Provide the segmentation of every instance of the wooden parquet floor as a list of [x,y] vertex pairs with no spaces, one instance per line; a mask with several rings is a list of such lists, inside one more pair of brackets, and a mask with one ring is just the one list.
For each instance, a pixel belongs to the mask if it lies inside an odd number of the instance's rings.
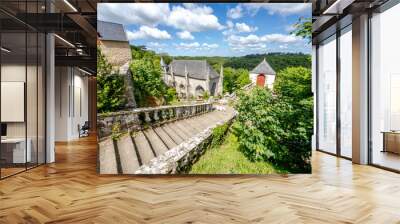
[[88,138],[78,142],[57,145],[57,163],[40,167],[7,179],[0,181],[0,223],[174,223],[352,223],[400,223],[400,175],[368,166],[351,165],[352,162],[317,152],[313,156],[313,175],[267,176],[225,176],[213,177],[205,176],[183,177],[158,177],[100,176],[96,174],[97,149],[95,138]]

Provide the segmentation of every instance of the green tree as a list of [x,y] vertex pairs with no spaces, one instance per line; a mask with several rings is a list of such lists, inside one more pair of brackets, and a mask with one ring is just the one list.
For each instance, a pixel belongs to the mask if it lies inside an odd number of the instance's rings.
[[236,69],[237,77],[235,84],[236,84],[236,89],[239,89],[246,85],[250,83],[251,81],[249,77],[249,73],[248,70],[244,69]]
[[295,30],[290,33],[295,35],[309,40],[309,42],[311,42],[312,36],[312,20],[313,19],[309,18],[300,17],[298,21],[298,22],[293,25],[294,29]]
[[160,66],[159,61],[153,58],[143,58],[145,59],[134,60],[130,67],[132,75],[132,79],[134,86],[134,92],[135,98],[139,105],[140,106],[150,106],[148,101],[149,97],[154,97],[159,99],[163,98],[166,92],[166,88],[161,77],[161,70]]
[[236,106],[238,112],[237,121],[234,126],[235,133],[238,137],[241,149],[248,158],[255,161],[264,160],[272,162],[276,165],[285,169],[291,172],[310,172],[311,140],[313,128],[313,95],[311,89],[311,69],[300,67],[291,67],[278,72],[277,79],[274,84],[274,96],[268,89],[257,87],[248,93],[239,93],[239,101]]
[[313,96],[311,85],[312,78],[311,75],[311,70],[307,68],[301,67],[289,67],[278,73],[276,79],[274,83],[274,91],[281,96],[288,97],[295,101],[299,101]]
[[244,69],[234,69],[230,67],[226,67],[225,69],[224,67],[224,78],[223,82],[224,92],[228,92],[231,93],[250,83],[249,74],[248,70]]
[[124,77],[118,74],[113,73],[111,64],[109,64],[99,48],[97,50],[97,108],[99,113],[108,112],[119,110],[123,108],[126,103],[125,92],[125,88]]

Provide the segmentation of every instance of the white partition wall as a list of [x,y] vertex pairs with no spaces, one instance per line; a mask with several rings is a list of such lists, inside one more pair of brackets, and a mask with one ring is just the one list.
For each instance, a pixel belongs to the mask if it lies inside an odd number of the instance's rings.
[[319,45],[318,52],[318,115],[318,149],[324,151],[331,153],[336,153],[336,74],[336,36],[334,35],[323,42]]
[[68,141],[80,138],[79,135],[78,127],[83,125],[88,119],[88,76],[77,68],[73,67],[56,67],[55,92],[55,123],[56,127],[55,136],[55,141]]

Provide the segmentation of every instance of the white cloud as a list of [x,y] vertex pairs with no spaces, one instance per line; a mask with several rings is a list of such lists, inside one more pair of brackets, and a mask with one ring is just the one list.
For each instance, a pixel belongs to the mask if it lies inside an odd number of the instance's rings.
[[254,35],[256,34],[251,34],[247,36],[230,35],[227,39],[228,43],[232,50],[240,50],[238,51],[245,50],[266,49],[267,45],[265,44],[270,43],[278,43],[285,44],[294,43],[302,40],[297,37],[292,35],[276,34],[267,34],[262,36]]
[[196,49],[200,47],[201,45],[197,42],[193,42],[191,43],[183,43],[175,44],[175,46],[179,49],[186,49],[184,50]]
[[169,4],[160,4],[138,3],[133,4],[129,3],[99,3],[97,8],[98,8],[98,20],[113,22],[127,25],[130,24],[142,25],[153,26],[158,24],[163,23],[167,20],[170,13]]
[[184,7],[180,6],[174,6],[168,18],[167,24],[177,29],[185,30],[191,32],[197,32],[216,29],[219,30],[224,28],[219,22],[217,17],[213,14],[213,10],[209,7],[204,5],[204,6],[196,4],[185,4]]
[[252,27],[248,25],[245,23],[236,23],[235,26],[237,31],[240,32],[253,32],[257,30],[259,28],[255,27]]
[[187,40],[193,40],[194,38],[192,34],[188,31],[181,31],[183,32],[178,32],[177,35],[180,39]]
[[169,4],[151,3],[100,3],[98,7],[98,16],[99,20],[108,21],[128,25],[140,25],[144,26],[155,27],[158,25],[167,25],[183,31],[193,32],[197,32],[209,30],[220,30],[225,27],[219,23],[218,18],[213,13],[213,9],[205,5],[199,4],[188,3],[170,8]]
[[288,49],[288,44],[282,44],[284,45],[279,45],[279,48],[282,49]]
[[164,43],[154,42],[150,42],[147,44],[148,47],[161,48],[168,46]]
[[203,49],[205,50],[218,48],[220,46],[217,44],[213,44],[203,43],[202,46]]
[[257,13],[259,9],[264,9],[271,15],[278,14],[284,16],[286,16],[296,14],[301,14],[310,13],[311,16],[311,3],[247,3],[249,4],[245,4],[245,7],[252,12],[253,15]]
[[154,42],[150,42],[146,44],[146,47],[149,49],[161,51],[164,50],[167,45],[164,43]]
[[227,15],[228,18],[235,19],[241,18],[243,16],[242,12],[242,8],[241,5],[238,5],[234,8],[232,8],[228,10]]
[[213,44],[205,43],[201,44],[197,42],[194,42],[190,43],[183,43],[175,44],[175,45],[178,49],[189,50],[210,50],[218,48],[220,46],[217,44]]
[[234,27],[234,23],[232,21],[228,20],[226,23],[228,28],[231,29]]
[[169,39],[172,37],[171,36],[167,31],[163,30],[159,30],[158,28],[145,26],[141,26],[138,31],[127,31],[127,36],[129,40],[142,39],[150,38],[155,39]]

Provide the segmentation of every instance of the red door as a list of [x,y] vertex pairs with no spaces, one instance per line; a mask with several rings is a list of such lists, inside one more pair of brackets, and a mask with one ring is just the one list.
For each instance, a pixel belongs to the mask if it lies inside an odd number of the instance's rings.
[[265,85],[265,75],[263,74],[259,74],[257,77],[257,83],[256,81],[257,86],[264,87]]

